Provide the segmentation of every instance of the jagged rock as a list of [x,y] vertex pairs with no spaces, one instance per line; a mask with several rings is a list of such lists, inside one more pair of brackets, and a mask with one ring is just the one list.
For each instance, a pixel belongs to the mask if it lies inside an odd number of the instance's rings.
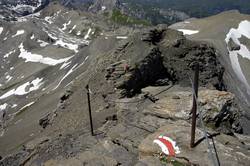
[[164,33],[166,29],[152,29],[154,30],[150,30],[149,32],[143,34],[142,41],[144,41],[154,44],[154,45],[161,41],[163,37],[163,33]]
[[[142,141],[139,147],[139,155],[141,160],[148,157],[153,156],[156,154],[160,154],[161,150],[159,146],[153,143],[153,140],[157,138],[160,135],[165,135],[176,141],[177,146],[180,148],[180,154],[176,154],[176,160],[181,158],[185,158],[190,162],[188,163],[203,165],[212,165],[212,162],[209,157],[207,151],[208,151],[206,141],[204,140],[200,143],[194,148],[192,149],[189,147],[190,143],[190,135],[191,125],[184,121],[175,121],[175,122],[162,127],[156,132],[150,135]],[[250,161],[249,152],[243,148],[239,147],[241,144],[235,137],[227,136],[223,134],[212,138],[214,139],[221,165],[226,165],[230,166],[239,165],[247,165]],[[203,137],[203,133],[198,127],[196,130],[196,141]],[[227,145],[223,140],[228,140]],[[238,147],[237,150],[234,148]],[[175,160],[175,158],[172,159]]]
[[[131,66],[130,70],[125,75],[121,75],[112,78],[117,82],[116,86],[117,88],[126,90],[125,96],[130,96],[140,92],[141,89],[149,85],[158,84],[157,80],[164,80],[164,84],[170,83],[171,81],[176,84],[180,84],[183,86],[191,86],[190,79],[194,72],[194,66],[195,62],[199,62],[200,66],[200,85],[213,88],[220,90],[225,90],[223,79],[224,69],[217,59],[215,49],[204,43],[200,43],[188,40],[180,33],[173,30],[166,29],[158,27],[160,28],[142,32],[142,41],[129,42],[133,44],[131,44],[125,48],[116,56],[130,54],[131,50],[130,49],[140,45],[143,54],[137,53],[132,58],[137,60],[130,64]],[[146,46],[145,50],[142,49]]]
[[232,39],[231,37],[228,43],[228,46],[230,51],[235,51],[240,50],[241,46],[240,48],[240,45],[236,44]]
[[50,114],[47,115],[39,120],[39,125],[43,128],[45,129],[50,123],[50,119],[49,118]]
[[211,90],[204,90],[199,93],[200,97],[199,101],[202,106],[201,108],[204,112],[204,116],[203,118],[206,123],[211,127],[217,128],[215,129],[226,134],[233,134],[233,131],[240,133],[242,133],[242,128],[239,123],[239,107],[236,106],[234,101],[235,97],[232,93],[228,92],[219,91]]
[[146,86],[147,85],[152,84],[157,80],[165,76],[166,72],[162,63],[162,60],[161,53],[158,48],[152,48],[149,54],[139,63],[132,70],[130,75],[126,77],[122,84],[121,84],[116,88],[126,89],[127,93],[129,93],[125,95],[132,95],[139,91],[140,91],[141,88]]
[[66,90],[66,91],[60,98],[60,103],[62,103],[70,97],[73,93],[71,90]]

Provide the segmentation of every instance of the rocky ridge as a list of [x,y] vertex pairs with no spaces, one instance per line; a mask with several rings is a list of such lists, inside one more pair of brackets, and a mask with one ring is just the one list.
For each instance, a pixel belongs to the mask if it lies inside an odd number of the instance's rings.
[[[15,115],[5,123],[7,128],[2,138],[0,136],[2,158],[0,165],[110,165],[161,165],[172,164],[161,160],[159,148],[151,141],[160,134],[167,134],[176,141],[181,150],[180,156],[186,159],[174,158],[174,161],[183,164],[190,163],[204,166],[204,160],[209,164],[206,153],[207,151],[204,140],[193,150],[188,149],[189,141],[190,117],[189,112],[192,100],[191,85],[188,76],[193,77],[193,61],[201,61],[200,102],[201,108],[204,112],[204,119],[207,129],[216,141],[222,164],[229,165],[246,165],[249,160],[249,137],[238,134],[242,132],[242,127],[239,121],[242,111],[238,106],[233,93],[218,90],[226,90],[227,85],[223,81],[224,70],[214,49],[205,42],[200,43],[186,39],[181,32],[169,29],[165,25],[157,27],[144,27],[140,29],[124,26],[115,26],[111,23],[100,20],[94,15],[73,11],[69,11],[58,4],[52,4],[44,9],[40,16],[33,16],[25,17],[24,22],[16,22],[17,28],[11,23],[4,24],[4,30],[2,34],[2,43],[12,43],[17,50],[8,57],[11,65],[13,60],[24,69],[24,78],[19,78],[13,74],[14,79],[6,82],[6,77],[2,78],[1,96],[6,96],[11,89],[20,89],[21,85],[25,84],[25,89],[34,90],[26,94],[15,93],[1,100],[11,106],[15,104],[10,102],[18,101],[17,106],[9,109],[8,115]],[[42,55],[55,60],[65,59],[56,65],[40,64],[41,62],[51,64],[51,61],[25,62],[19,57],[23,49],[34,54]],[[90,87],[93,115],[94,120],[95,136],[91,136],[89,130],[87,102],[85,98],[86,92],[85,87],[88,83]],[[44,83],[35,90],[31,84],[35,84],[33,75],[43,78]],[[14,38],[21,24],[25,33],[19,32],[18,38]],[[202,137],[201,129],[198,125],[197,132],[197,138]],[[33,25],[28,28],[23,28],[26,24]],[[47,42],[46,47],[40,40]],[[7,27],[12,27],[7,34]],[[13,137],[19,135],[22,139]],[[78,47],[72,47],[71,43]],[[4,50],[7,54],[10,50]],[[7,37],[6,42],[3,37]]]

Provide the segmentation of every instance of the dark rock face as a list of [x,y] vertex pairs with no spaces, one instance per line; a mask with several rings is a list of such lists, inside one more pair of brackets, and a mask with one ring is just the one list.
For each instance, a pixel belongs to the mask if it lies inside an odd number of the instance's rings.
[[[135,66],[126,75],[123,80],[118,84],[117,88],[125,89],[127,95],[132,95],[140,91],[140,89],[149,85],[153,85],[159,81],[156,80],[162,79],[167,80],[183,86],[187,86],[191,87],[190,79],[193,77],[194,69],[194,65],[197,61],[200,65],[200,86],[211,87],[220,90],[224,90],[225,88],[223,81],[224,68],[221,65],[217,59],[217,56],[215,52],[215,49],[204,43],[199,43],[192,41],[188,40],[183,36],[179,33],[173,30],[158,28],[143,33],[141,38],[141,42],[145,42],[152,48],[145,57],[138,61],[135,65],[131,64],[131,66]],[[138,47],[143,47],[138,42]],[[135,43],[133,47],[137,46]],[[126,48],[124,51],[126,54]]]
[[130,77],[121,85],[117,87],[119,88],[126,89],[126,90],[128,93],[128,95],[132,95],[137,92],[140,91],[141,88],[154,83],[157,80],[161,78],[167,77],[167,74],[166,70],[163,65],[162,60],[161,53],[158,48],[153,48],[149,54],[149,55],[145,57],[142,61],[138,63],[130,73]]
[[164,50],[163,61],[165,67],[173,80],[174,80],[185,86],[190,84],[190,80],[193,76],[195,63],[198,62],[200,67],[200,86],[207,86],[214,87],[219,90],[224,90],[225,88],[223,81],[224,68],[221,65],[217,59],[216,52],[215,54],[215,49],[211,47],[206,44],[201,44],[184,39],[179,39],[171,45],[165,48],[161,48]]

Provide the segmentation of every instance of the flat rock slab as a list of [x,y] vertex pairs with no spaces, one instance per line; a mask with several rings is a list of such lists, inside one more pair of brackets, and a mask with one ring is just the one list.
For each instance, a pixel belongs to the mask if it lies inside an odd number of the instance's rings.
[[[192,92],[190,91],[176,91],[174,92],[170,92],[165,95],[159,100],[155,103],[151,104],[149,107],[144,110],[144,114],[148,114],[158,116],[163,118],[176,119],[180,119],[185,120],[189,118],[190,116],[190,112],[192,108],[192,99],[193,101]],[[214,90],[210,90],[206,89],[204,90],[200,90],[198,96],[199,94],[199,103],[201,104],[203,109],[212,111],[217,114],[226,103],[234,99],[234,95],[232,93],[228,92]],[[218,110],[217,111],[213,111],[214,110]]]
[[[194,148],[192,149],[189,147],[190,143],[190,135],[191,125],[184,121],[176,121],[171,124],[167,124],[167,125],[160,128],[154,133],[150,135],[142,141],[139,147],[139,154],[141,161],[145,158],[159,155],[161,151],[160,147],[152,142],[160,135],[165,135],[176,141],[177,146],[180,148],[180,154],[177,154],[176,159],[183,158],[194,164],[203,165],[213,165],[212,161],[210,160],[208,151],[206,141],[204,140]],[[237,139],[233,137],[221,134],[221,135],[214,137],[214,139],[221,165],[233,166],[238,165],[249,165],[250,161],[250,154],[249,150],[245,149]],[[203,137],[203,132],[197,128],[196,131],[196,141]]]

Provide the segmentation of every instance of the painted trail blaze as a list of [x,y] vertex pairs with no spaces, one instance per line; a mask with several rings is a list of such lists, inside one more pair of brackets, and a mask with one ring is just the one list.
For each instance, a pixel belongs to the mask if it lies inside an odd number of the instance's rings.
[[153,141],[155,143],[160,146],[161,149],[163,153],[169,156],[177,156],[175,155],[180,153],[179,147],[177,145],[176,147],[176,142],[171,139],[171,138],[164,136],[159,136],[158,138]]

